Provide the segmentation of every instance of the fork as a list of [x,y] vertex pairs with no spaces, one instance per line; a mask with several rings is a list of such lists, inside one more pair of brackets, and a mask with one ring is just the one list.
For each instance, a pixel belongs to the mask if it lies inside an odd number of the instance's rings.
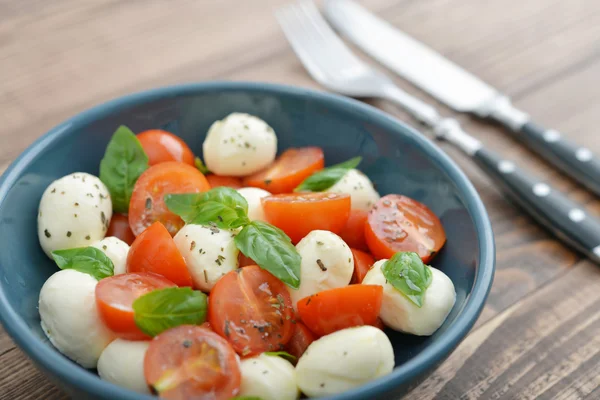
[[600,221],[585,212],[582,206],[572,201],[558,191],[492,151],[485,148],[481,142],[464,131],[456,119],[442,117],[436,109],[400,89],[388,76],[357,58],[328,25],[313,2],[309,0],[302,0],[283,7],[276,11],[276,17],[291,46],[310,75],[325,88],[346,96],[359,98],[370,97],[385,99],[401,107],[419,122],[432,130],[436,139],[447,142],[455,146],[472,159],[515,203],[519,205],[537,221],[564,242],[600,264]]

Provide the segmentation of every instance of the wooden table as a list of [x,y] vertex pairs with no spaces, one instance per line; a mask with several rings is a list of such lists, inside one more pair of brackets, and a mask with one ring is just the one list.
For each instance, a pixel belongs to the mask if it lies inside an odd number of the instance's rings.
[[[87,0],[0,0],[0,163],[2,170],[31,142],[60,121],[91,106],[126,93],[174,83],[220,79],[276,82],[318,88],[301,66],[272,17],[272,10],[286,0]],[[473,181],[485,203],[493,223],[498,250],[496,279],[486,307],[471,334],[439,369],[407,397],[411,399],[531,398],[575,399],[600,397],[600,269],[562,245],[507,201],[473,165],[448,146],[442,145]],[[595,0],[363,0],[369,8],[505,92],[536,119],[600,153],[600,2]],[[63,399],[67,396],[45,379],[0,328],[0,399]],[[460,117],[466,128],[486,143],[534,171],[598,214],[600,202],[516,143],[501,129],[468,117]],[[410,120],[391,105],[372,103],[405,120]],[[419,92],[398,80],[409,92]]]

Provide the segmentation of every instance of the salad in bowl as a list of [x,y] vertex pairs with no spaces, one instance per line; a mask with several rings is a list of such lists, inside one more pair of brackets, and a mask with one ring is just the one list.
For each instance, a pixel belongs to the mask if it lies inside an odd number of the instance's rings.
[[40,200],[37,222],[39,243],[44,252],[56,262],[57,270],[43,285],[38,298],[42,331],[60,352],[86,369],[97,369],[100,378],[132,390],[171,399],[294,399],[339,394],[391,373],[395,365],[393,348],[386,330],[421,336],[431,336],[443,323],[457,301],[453,282],[444,272],[429,265],[447,241],[440,219],[424,204],[398,193],[380,196],[370,178],[360,170],[360,156],[327,167],[323,150],[316,146],[279,149],[276,131],[267,122],[250,114],[234,113],[212,124],[202,145],[203,161],[177,135],[158,129],[135,133],[123,125],[116,130],[99,165],[99,176],[75,171],[49,184]]

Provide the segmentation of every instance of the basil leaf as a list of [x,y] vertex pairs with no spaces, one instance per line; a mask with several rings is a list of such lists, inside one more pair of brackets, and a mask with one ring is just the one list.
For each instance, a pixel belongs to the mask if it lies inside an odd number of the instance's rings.
[[170,211],[180,216],[186,223],[203,225],[207,225],[213,223],[220,228],[225,229],[231,229],[241,227],[251,222],[247,216],[248,205],[246,199],[235,190],[227,187],[218,187],[204,193],[182,194],[169,194],[165,196],[165,203]]
[[203,174],[205,175],[210,173],[209,169],[207,167],[199,157],[196,157],[195,160],[195,165],[198,170]]
[[272,356],[280,357],[292,363],[294,363],[297,361],[297,357],[287,352],[283,351],[278,351],[276,352],[264,352],[265,355]]
[[124,126],[120,126],[113,135],[107,147],[103,158],[100,163],[100,173],[99,178],[107,187],[111,196],[113,207],[113,211],[117,213],[127,213],[129,209],[129,204],[135,183],[141,174],[149,167],[148,158],[135,134],[128,128]]
[[102,251],[94,247],[84,247],[78,248],[52,251],[52,257],[60,269],[71,269],[88,274],[99,280],[114,275],[114,266],[110,258]]
[[293,246],[289,237],[280,229],[267,223],[260,221],[254,221],[244,227],[241,231],[235,238],[235,244],[242,253],[253,260],[262,268],[266,270],[292,288],[298,289],[300,284],[300,268],[301,258],[295,247]]
[[319,192],[327,190],[334,185],[350,170],[355,168],[360,164],[362,157],[358,156],[344,162],[328,167],[313,174],[304,180],[294,191],[304,191]]
[[151,336],[155,336],[168,329],[181,325],[188,324],[199,325],[206,321],[207,303],[207,296],[203,293],[199,291],[194,291],[188,287],[171,287],[152,291],[139,297],[133,302],[134,318],[136,325],[145,333]]
[[403,294],[412,302],[420,308],[422,305],[425,292],[431,283],[432,275],[430,267],[424,264],[418,254],[413,252],[398,252],[381,267],[382,272],[387,281],[397,290]]

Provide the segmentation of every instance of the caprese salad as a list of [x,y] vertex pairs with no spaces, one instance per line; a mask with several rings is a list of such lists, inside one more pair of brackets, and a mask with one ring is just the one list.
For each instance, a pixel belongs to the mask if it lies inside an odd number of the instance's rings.
[[41,326],[48,339],[60,352],[85,368],[96,369],[101,378],[129,389],[170,399],[231,399],[294,400],[301,396],[318,397],[343,392],[392,372],[395,355],[384,328],[416,335],[431,335],[441,326],[455,303],[454,285],[443,272],[427,265],[447,240],[440,221],[426,205],[397,193],[381,197],[368,177],[359,170],[360,156],[326,168],[323,150],[317,147],[288,148],[277,156],[277,133],[264,121],[248,114],[234,113],[212,124],[203,143],[204,162],[176,135],[159,129],[135,134],[124,125],[118,128],[109,142],[97,176],[78,171],[50,183],[40,200],[37,231],[42,249],[61,268],[44,283],[39,298]]

